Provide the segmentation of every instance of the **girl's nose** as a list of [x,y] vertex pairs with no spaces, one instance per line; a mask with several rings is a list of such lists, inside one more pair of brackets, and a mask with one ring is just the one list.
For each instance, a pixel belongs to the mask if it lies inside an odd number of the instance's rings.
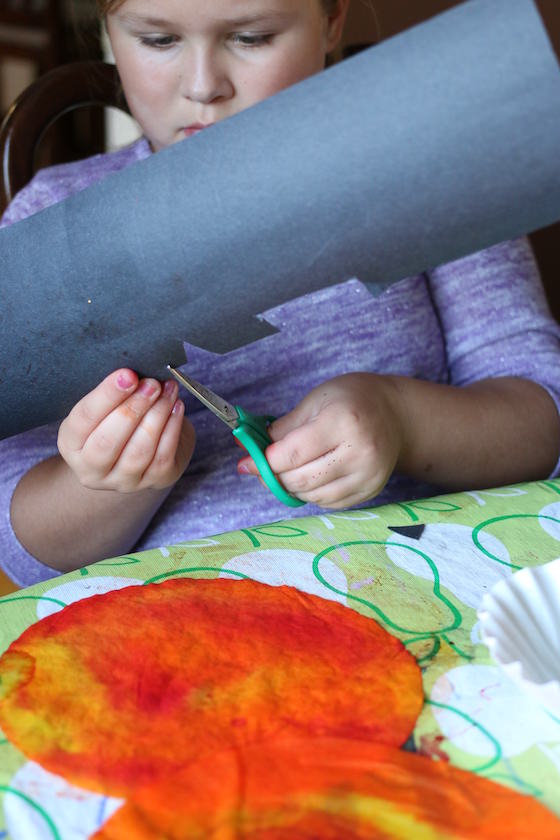
[[195,102],[206,104],[218,100],[230,98],[233,93],[233,86],[224,61],[222,61],[215,51],[208,48],[193,48],[189,51],[183,67],[182,92],[185,97]]

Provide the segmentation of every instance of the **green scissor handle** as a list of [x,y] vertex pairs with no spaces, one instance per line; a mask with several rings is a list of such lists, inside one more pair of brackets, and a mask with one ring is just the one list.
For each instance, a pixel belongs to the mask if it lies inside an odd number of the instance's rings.
[[246,411],[239,406],[235,406],[238,416],[239,425],[233,430],[233,434],[239,441],[253,459],[258,470],[266,485],[276,498],[286,505],[292,507],[303,506],[305,502],[289,494],[282,486],[273,472],[264,454],[267,447],[272,441],[268,433],[267,427],[275,418],[271,416],[254,415]]

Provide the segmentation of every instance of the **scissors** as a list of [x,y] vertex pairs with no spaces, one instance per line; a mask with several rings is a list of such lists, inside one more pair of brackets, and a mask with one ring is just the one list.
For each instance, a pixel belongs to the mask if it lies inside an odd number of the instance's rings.
[[170,365],[167,365],[168,370],[178,381],[204,405],[229,427],[236,438],[252,457],[263,480],[268,488],[278,500],[290,507],[301,507],[305,502],[288,493],[282,486],[273,472],[265,456],[265,450],[272,441],[268,433],[268,426],[276,418],[272,416],[255,415],[238,406],[234,406],[195,380],[181,373]]

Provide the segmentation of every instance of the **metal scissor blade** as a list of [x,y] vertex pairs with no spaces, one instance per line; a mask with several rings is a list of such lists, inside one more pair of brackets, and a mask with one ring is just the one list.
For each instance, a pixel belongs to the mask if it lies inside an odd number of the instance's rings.
[[176,379],[203,404],[221,420],[233,430],[239,425],[238,414],[235,408],[225,400],[195,380],[181,373],[170,365],[166,367]]

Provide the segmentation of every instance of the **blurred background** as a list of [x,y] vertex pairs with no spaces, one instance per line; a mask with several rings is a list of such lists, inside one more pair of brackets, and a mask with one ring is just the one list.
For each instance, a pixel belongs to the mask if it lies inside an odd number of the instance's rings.
[[[0,116],[4,114],[18,94],[40,74],[59,64],[81,59],[100,58],[111,60],[110,52],[96,17],[94,0],[0,0]],[[65,117],[51,130],[42,147],[41,165],[78,158],[121,145],[137,137],[137,128],[122,112],[93,108],[77,111]],[[456,5],[463,0],[352,0],[342,49],[348,55],[357,47],[377,43]],[[557,281],[560,270],[560,222],[532,234],[531,239],[554,315],[560,320],[560,286]],[[539,8],[545,9],[549,31],[560,33],[560,2],[556,0],[539,0]]]

